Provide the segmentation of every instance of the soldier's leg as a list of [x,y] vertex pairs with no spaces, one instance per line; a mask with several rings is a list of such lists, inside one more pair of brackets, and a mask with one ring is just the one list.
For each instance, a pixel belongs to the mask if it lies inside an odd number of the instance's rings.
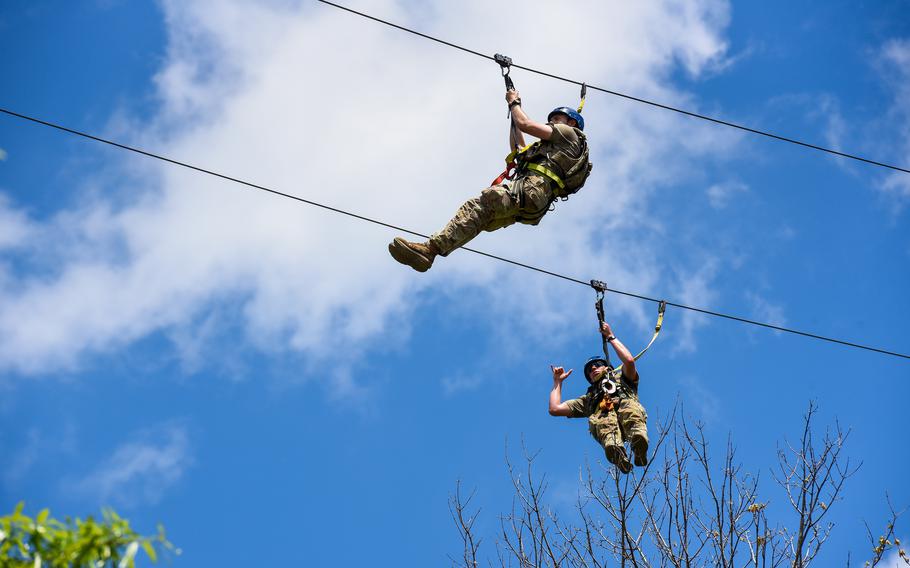
[[619,420],[626,438],[629,442],[634,456],[635,465],[641,467],[647,465],[647,452],[649,443],[647,431],[647,414],[643,406],[636,399],[625,399],[620,404],[617,410]]
[[500,185],[490,187],[482,191],[480,196],[464,203],[445,227],[440,232],[433,234],[427,243],[411,242],[399,237],[389,244],[389,252],[398,262],[410,266],[421,273],[429,269],[437,255],[447,256],[451,252],[467,243],[482,231],[491,231],[514,223],[519,210],[518,200],[508,188]]
[[476,236],[482,231],[492,231],[513,224],[519,211],[519,204],[513,193],[505,186],[499,185],[484,189],[478,197],[466,201],[442,230],[432,235],[428,243],[442,256],[446,256],[454,250],[464,245]]
[[605,414],[600,415],[596,418],[590,420],[590,431],[592,435],[604,449],[607,460],[617,466],[622,473],[629,473],[632,469],[632,465],[629,461],[624,448],[616,411],[610,411]]

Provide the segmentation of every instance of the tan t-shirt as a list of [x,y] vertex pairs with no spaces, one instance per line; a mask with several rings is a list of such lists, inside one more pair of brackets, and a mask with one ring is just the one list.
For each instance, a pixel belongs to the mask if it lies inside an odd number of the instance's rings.
[[[595,413],[592,402],[592,393],[587,393],[581,397],[565,401],[569,409],[570,413],[566,418],[575,418],[588,417]],[[634,382],[627,379],[622,372],[619,379],[626,389],[631,391],[632,398],[637,398],[637,394],[640,377]]]
[[580,144],[576,129],[570,126],[558,123],[547,123],[553,128],[553,133],[548,141],[542,141],[548,143],[555,145],[562,145],[567,146],[566,151],[571,155],[577,155],[580,150]]

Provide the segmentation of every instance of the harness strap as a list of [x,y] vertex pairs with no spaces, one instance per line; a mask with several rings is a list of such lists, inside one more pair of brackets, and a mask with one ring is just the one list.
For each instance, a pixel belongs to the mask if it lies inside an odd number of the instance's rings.
[[[506,168],[490,185],[498,185],[507,180],[513,179],[519,169],[519,160],[524,153],[540,142],[536,142],[521,148],[517,148],[508,154],[505,159],[506,163]],[[560,190],[565,190],[565,183],[560,176],[550,169],[540,164],[532,162],[522,162],[520,166],[525,169],[533,171],[542,175],[557,185]]]
[[582,112],[585,104],[586,94],[586,89],[587,91],[586,83],[582,83],[580,94],[580,103],[576,110],[580,115]]
[[644,349],[635,356],[634,359],[636,361],[648,350],[657,338],[661,330],[664,315],[666,308],[666,301],[660,301],[658,311],[658,316],[654,332],[651,339]]
[[537,172],[545,176],[557,184],[560,190],[565,190],[565,183],[557,174],[548,168],[536,163],[530,162],[525,164],[526,168]]
[[517,163],[517,159],[523,154],[539,143],[540,142],[534,142],[521,148],[516,148],[506,156],[505,160],[507,164],[510,163]]
[[507,163],[506,169],[494,180],[491,182],[490,186],[494,186],[502,184],[507,180],[511,180],[515,176],[515,172],[517,165],[514,161],[510,163]]

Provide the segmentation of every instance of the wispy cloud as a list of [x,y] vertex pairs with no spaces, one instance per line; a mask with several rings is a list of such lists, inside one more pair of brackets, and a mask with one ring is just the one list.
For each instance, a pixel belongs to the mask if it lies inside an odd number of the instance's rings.
[[63,422],[51,434],[38,427],[33,427],[24,432],[22,438],[17,441],[13,436],[14,430],[10,429],[8,433],[0,436],[0,446],[4,455],[3,470],[0,477],[7,486],[14,487],[26,479],[37,468],[46,466],[62,456],[71,456],[77,449],[76,426],[70,422]]
[[737,197],[748,193],[749,189],[747,185],[739,181],[728,181],[722,183],[711,185],[706,191],[710,206],[717,210],[726,208]]
[[[697,270],[680,276],[679,293],[680,303],[695,306],[710,306],[716,296],[716,292],[712,288],[711,283],[715,277],[720,263],[715,257],[705,257]],[[665,318],[665,324],[678,319],[679,323],[675,330],[673,353],[691,353],[697,349],[696,331],[707,323],[705,316],[688,310],[672,309]]]
[[678,380],[682,391],[682,398],[687,408],[694,407],[698,414],[700,420],[707,424],[714,422],[718,419],[721,407],[720,401],[715,393],[704,385],[700,378],[694,375],[684,375]]
[[28,240],[36,234],[36,228],[34,224],[30,222],[27,215],[24,211],[14,208],[7,197],[0,193],[0,253],[5,249],[18,248],[26,244]]
[[0,161],[6,161],[8,157],[8,154],[6,150],[2,148],[0,148]]
[[457,374],[457,375],[443,378],[442,383],[443,391],[446,396],[450,396],[459,392],[466,391],[475,390],[482,384],[483,380],[481,376],[475,375]]
[[[884,81],[891,87],[893,94],[893,103],[888,113],[891,121],[899,126],[900,138],[898,142],[898,165],[907,166],[910,162],[910,101],[910,39],[890,41],[883,46],[880,56]],[[895,214],[900,213],[910,201],[910,176],[901,172],[892,172],[880,185],[882,191],[891,200]]]
[[184,427],[171,424],[142,432],[133,440],[123,444],[85,476],[69,484],[79,493],[103,502],[127,506],[140,503],[157,503],[168,489],[178,483],[192,463],[188,433]]
[[745,293],[745,297],[751,312],[755,319],[777,326],[785,326],[787,323],[784,308],[771,302],[759,294],[750,291]]
[[[405,339],[422,290],[470,292],[508,330],[567,340],[590,319],[588,299],[568,298],[558,306],[551,299],[562,295],[563,282],[539,281],[528,287],[528,274],[458,251],[425,275],[416,275],[387,257],[388,231],[175,168],[127,158],[118,167],[135,188],[127,202],[95,197],[74,211],[62,213],[39,226],[52,250],[36,245],[20,253],[49,270],[16,272],[0,280],[0,370],[32,375],[77,367],[89,355],[125,348],[154,332],[171,334],[188,371],[206,363],[199,340],[225,330],[204,327],[199,338],[173,331],[200,326],[219,305],[235,304],[239,316],[228,331],[248,348],[325,360]],[[318,5],[163,1],[168,39],[166,58],[155,79],[160,110],[149,122],[117,115],[111,123],[121,139],[220,171],[428,233],[442,226],[462,201],[476,194],[498,166],[505,136],[498,71],[478,77],[478,60],[428,47],[385,28]],[[609,265],[613,284],[646,293],[659,282],[659,237],[644,238],[635,228],[654,221],[643,214],[650,199],[672,189],[732,144],[733,135],[648,109],[591,101],[585,109],[596,168],[589,186],[534,228],[518,226],[478,239],[479,247],[575,275]],[[680,65],[697,77],[725,58],[729,5],[722,1],[636,3],[619,9],[591,1],[571,38],[545,34],[528,43],[522,30],[535,26],[546,3],[530,4],[503,30],[496,9],[481,0],[436,4],[430,18],[421,10],[421,29],[483,49],[494,36],[499,44],[513,43],[528,62],[695,109],[699,104],[667,80]],[[577,96],[577,90],[516,72],[529,112],[537,117]],[[685,298],[710,297],[714,271],[699,268],[700,258],[679,257],[681,269],[697,276],[680,283]],[[646,330],[652,317],[641,304],[618,299],[612,307]],[[399,2],[375,2],[370,10],[408,25],[415,16]],[[82,180],[122,196],[111,177]],[[369,88],[369,105],[361,88],[346,88],[352,75]],[[347,372],[340,363],[333,382],[343,386]],[[563,53],[593,54],[566,62]],[[603,231],[611,231],[610,247],[604,247]]]
[[[882,568],[907,568],[908,565],[900,556],[897,548],[892,548],[889,552],[884,555],[878,566]],[[906,542],[906,539],[901,539],[902,544]],[[906,548],[905,545],[899,548]]]

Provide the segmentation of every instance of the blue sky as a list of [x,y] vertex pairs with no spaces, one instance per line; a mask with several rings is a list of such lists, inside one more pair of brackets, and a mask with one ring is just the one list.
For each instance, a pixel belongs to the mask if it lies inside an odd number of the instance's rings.
[[[538,467],[549,476],[556,497],[575,494],[579,467],[603,457],[582,421],[555,420],[546,414],[551,362],[577,368],[599,348],[590,289],[458,252],[422,276],[401,268],[385,252],[391,232],[0,116],[0,510],[24,499],[33,512],[46,505],[57,515],[84,515],[111,504],[147,533],[160,521],[184,552],[176,565],[349,565],[369,555],[371,565],[440,565],[460,546],[445,503],[457,480],[477,490],[483,528],[495,532],[496,514],[510,507],[503,449],[540,448]],[[508,133],[499,72],[493,64],[311,2],[97,2],[9,2],[0,13],[4,107],[111,137],[262,184],[425,232],[433,231],[499,171]],[[534,227],[515,227],[478,237],[471,246],[583,279],[599,278],[614,287],[904,352],[910,351],[908,283],[910,177],[714,126],[592,92],[584,111],[596,169],[586,188]],[[551,5],[428,4],[376,1],[355,6],[486,53],[503,52],[525,65],[901,165],[910,165],[910,16],[906,2],[627,3],[572,4],[577,34],[562,37]],[[910,399],[910,366],[902,360],[669,309],[660,340],[640,363],[643,402],[654,417],[682,399],[689,415],[705,423],[716,448],[732,433],[744,466],[763,475],[762,489],[786,523],[783,495],[768,476],[778,442],[797,437],[807,403],[819,402],[819,428],[837,422],[852,430],[846,452],[864,463],[832,515],[838,527],[821,566],[867,550],[862,522],[884,522],[886,490],[898,507],[909,506],[906,401]],[[633,349],[647,342],[655,314],[653,305],[608,294],[606,310],[618,336]],[[577,100],[577,88],[515,70],[513,76],[532,118]],[[569,395],[584,391],[575,374],[564,386]]]

